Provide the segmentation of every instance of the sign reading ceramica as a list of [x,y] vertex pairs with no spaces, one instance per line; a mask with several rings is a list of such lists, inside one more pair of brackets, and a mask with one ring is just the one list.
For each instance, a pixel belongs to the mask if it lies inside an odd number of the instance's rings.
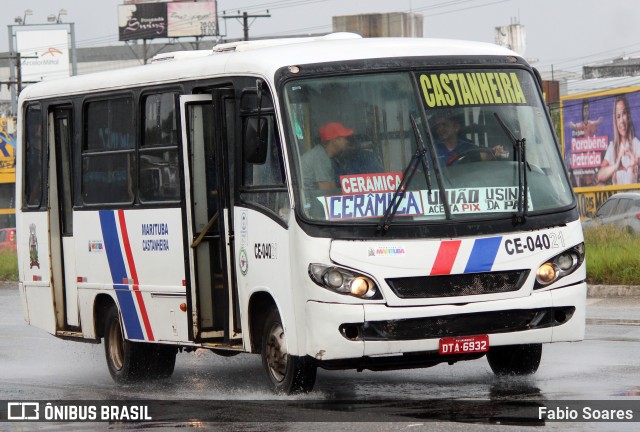
[[[491,187],[485,188],[446,189],[445,194],[447,203],[451,214],[472,214],[491,213],[516,211],[518,207],[518,191],[516,187]],[[383,216],[393,200],[394,192],[380,192],[364,191],[360,193],[354,193],[331,196],[318,197],[328,220],[371,218],[378,218]],[[438,190],[413,190],[400,192],[399,201],[396,216],[433,217],[441,217],[445,215],[445,204]],[[528,211],[534,210],[529,193],[528,198]]]

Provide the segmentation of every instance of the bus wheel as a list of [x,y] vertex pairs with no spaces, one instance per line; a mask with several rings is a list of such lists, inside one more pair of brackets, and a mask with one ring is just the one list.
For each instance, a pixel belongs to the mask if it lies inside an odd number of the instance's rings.
[[528,344],[524,345],[500,346],[491,348],[487,354],[487,359],[491,368],[496,375],[526,375],[535,373],[539,366],[542,353],[542,344]]
[[107,312],[104,327],[104,343],[106,359],[110,374],[114,380],[119,383],[125,383],[140,380],[148,377],[150,370],[151,351],[147,344],[134,343],[129,341],[124,338],[122,329],[116,305],[112,305]]
[[288,354],[286,346],[285,332],[278,312],[276,308],[272,308],[266,318],[262,342],[262,362],[268,377],[272,390],[276,393],[288,394],[311,391],[315,383],[317,369],[314,360],[308,357],[299,357]]
[[175,367],[176,355],[178,351],[177,347],[166,345],[159,345],[149,345],[150,350],[149,355],[149,369],[147,373],[148,378],[153,379],[158,379],[169,378],[173,373]]

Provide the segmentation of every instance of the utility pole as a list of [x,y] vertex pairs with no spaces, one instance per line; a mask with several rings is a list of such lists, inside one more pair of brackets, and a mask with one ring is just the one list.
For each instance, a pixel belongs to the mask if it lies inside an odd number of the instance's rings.
[[22,76],[21,67],[22,59],[27,58],[38,58],[33,56],[22,57],[20,53],[18,52],[7,56],[0,57],[0,60],[11,60],[15,62],[16,68],[16,73],[17,77],[14,80],[12,76],[9,81],[0,81],[0,85],[6,85],[10,88],[10,86],[16,86],[17,91],[17,95],[19,95],[22,89],[23,84],[32,84],[38,81],[30,81],[26,82],[22,81]]
[[249,15],[247,12],[243,12],[241,16],[239,10],[237,15],[228,16],[223,14],[224,19],[234,18],[243,20],[243,36],[244,36],[243,40],[248,41],[249,39],[249,29],[250,25],[248,21],[249,18],[253,18],[252,24],[257,18],[267,18],[271,17],[267,10],[267,14],[255,14]]

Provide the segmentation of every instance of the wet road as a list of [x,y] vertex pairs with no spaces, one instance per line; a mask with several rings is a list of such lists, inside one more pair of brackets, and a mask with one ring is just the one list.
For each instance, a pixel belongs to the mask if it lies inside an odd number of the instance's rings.
[[[0,400],[191,400],[195,402],[181,407],[185,420],[177,422],[169,416],[156,415],[153,421],[142,427],[156,430],[180,426],[189,427],[216,426],[218,430],[426,430],[437,424],[437,430],[487,430],[496,426],[502,415],[508,417],[511,407],[535,401],[615,399],[624,402],[635,401],[640,410],[640,298],[588,299],[587,337],[584,342],[544,345],[542,362],[538,373],[531,377],[498,378],[493,375],[485,359],[417,370],[385,372],[319,371],[316,387],[311,394],[293,397],[274,396],[267,390],[259,356],[245,354],[225,359],[205,350],[178,355],[175,372],[171,379],[150,384],[116,385],[108,374],[102,346],[59,340],[41,330],[28,326],[24,321],[15,285],[0,284]],[[547,427],[556,429],[595,430],[632,430],[637,424],[547,423]],[[87,424],[38,423],[38,428],[53,430],[77,430],[114,429],[113,423]],[[0,423],[0,429],[31,430],[27,424]],[[141,429],[141,425],[121,423],[116,429]],[[339,421],[328,427],[326,421]],[[318,420],[314,423],[299,423],[309,420]],[[221,420],[232,421],[228,423],[215,423]]]

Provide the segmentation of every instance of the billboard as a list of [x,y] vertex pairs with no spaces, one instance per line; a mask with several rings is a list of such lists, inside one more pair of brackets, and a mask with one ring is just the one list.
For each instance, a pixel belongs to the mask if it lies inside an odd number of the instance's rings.
[[12,119],[4,118],[0,118],[0,178],[2,174],[15,173],[15,128],[10,127],[12,123]]
[[118,6],[119,35],[119,41],[175,37],[197,37],[218,35],[216,1],[180,1],[178,2],[150,2],[126,4]]
[[[124,0],[123,3],[125,4],[129,4],[148,3],[153,3],[164,2],[161,0]],[[194,1],[192,0],[173,0],[174,2],[187,1]],[[207,1],[209,0],[204,0]]]
[[620,89],[577,95],[566,96],[561,99],[562,138],[565,163],[569,171],[572,184],[577,192],[582,192],[639,188],[640,140],[640,118],[640,87],[629,87]]
[[167,10],[166,3],[143,3],[145,4],[125,5],[118,6],[119,40],[121,41],[142,39],[167,38]]
[[67,29],[55,29],[53,30],[16,30],[16,42],[17,50],[22,57],[21,64],[22,82],[33,82],[57,78],[70,77],[69,45]]
[[167,3],[168,27],[168,37],[194,36],[211,36],[218,35],[216,3],[212,1],[204,2],[189,2]]

